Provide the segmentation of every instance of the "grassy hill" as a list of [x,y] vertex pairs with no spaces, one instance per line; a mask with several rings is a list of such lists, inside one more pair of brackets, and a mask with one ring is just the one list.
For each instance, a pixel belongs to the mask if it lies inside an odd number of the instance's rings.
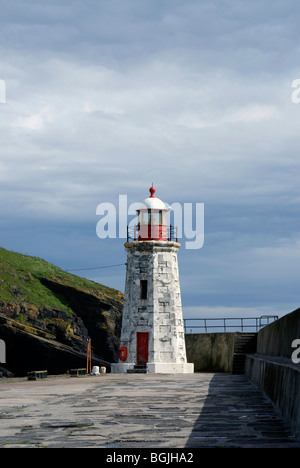
[[66,312],[71,311],[69,306],[64,297],[50,290],[45,284],[45,279],[53,281],[63,285],[71,287],[96,296],[103,299],[106,297],[122,302],[123,300],[123,294],[116,290],[66,272],[59,268],[37,257],[33,257],[17,253],[0,248],[0,301],[20,304],[25,302],[33,304],[39,308],[58,309]]
[[4,340],[7,347],[7,358],[6,367],[16,375],[24,375],[32,369],[47,368],[50,373],[61,373],[68,369],[84,366],[87,338],[92,339],[92,357],[97,365],[101,362],[117,362],[123,303],[123,294],[116,290],[66,272],[42,259],[17,253],[0,248],[0,339]]

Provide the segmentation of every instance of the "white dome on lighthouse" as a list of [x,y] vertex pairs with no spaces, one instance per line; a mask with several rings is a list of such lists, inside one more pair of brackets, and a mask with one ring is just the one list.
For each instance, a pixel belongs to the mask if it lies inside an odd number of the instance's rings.
[[169,211],[169,209],[168,205],[158,198],[154,196],[155,190],[155,189],[152,184],[152,186],[149,190],[151,195],[143,201],[143,204],[140,209],[150,209],[161,210],[165,210]]
[[143,203],[144,204],[146,208],[151,209],[163,210],[167,210],[169,209],[165,203],[161,200],[158,198],[153,198],[149,197],[144,200]]

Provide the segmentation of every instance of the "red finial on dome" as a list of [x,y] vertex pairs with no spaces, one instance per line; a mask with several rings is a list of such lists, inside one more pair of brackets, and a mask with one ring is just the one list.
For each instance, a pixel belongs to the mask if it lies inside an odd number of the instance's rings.
[[151,195],[150,194],[150,198],[155,198],[154,194],[156,190],[155,189],[153,186],[153,184],[152,182],[152,186],[149,190]]

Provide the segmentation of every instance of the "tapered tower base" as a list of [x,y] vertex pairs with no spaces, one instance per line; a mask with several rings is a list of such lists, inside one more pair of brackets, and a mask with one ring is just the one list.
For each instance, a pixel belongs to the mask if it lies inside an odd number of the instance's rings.
[[121,340],[120,347],[126,350],[126,356],[121,356],[119,363],[113,364],[111,368],[111,373],[126,373],[133,370],[137,366],[143,365],[148,373],[194,373],[194,364],[186,362],[186,353],[177,258],[177,252],[180,246],[177,242],[162,241],[126,242],[127,258],[127,269],[124,306],[122,324]]

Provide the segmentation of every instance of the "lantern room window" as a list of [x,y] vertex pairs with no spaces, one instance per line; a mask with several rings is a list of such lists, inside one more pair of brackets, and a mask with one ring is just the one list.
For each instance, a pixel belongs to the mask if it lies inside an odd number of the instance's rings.
[[138,216],[138,220],[139,224],[144,225],[150,225],[152,224],[157,225],[161,225],[166,224],[166,213],[163,213],[162,210],[153,210],[149,209],[146,211],[140,211]]

